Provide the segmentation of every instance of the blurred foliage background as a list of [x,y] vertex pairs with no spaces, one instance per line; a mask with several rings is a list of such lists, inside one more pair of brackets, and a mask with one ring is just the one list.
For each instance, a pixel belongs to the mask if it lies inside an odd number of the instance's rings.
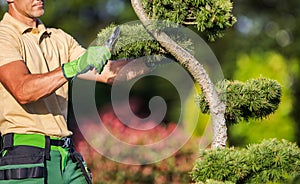
[[[229,139],[228,144],[231,146],[239,146],[243,147],[250,143],[258,143],[267,138],[281,138],[296,142],[300,145],[300,72],[299,64],[300,56],[300,0],[290,0],[286,1],[278,0],[233,0],[234,6],[233,12],[237,19],[236,25],[226,31],[224,37],[213,42],[207,42],[217,57],[222,68],[225,78],[231,80],[239,80],[243,82],[252,78],[264,77],[277,80],[282,85],[282,94],[281,103],[277,111],[265,119],[259,120],[251,120],[248,122],[243,122],[229,127]],[[45,1],[45,15],[41,17],[42,21],[49,27],[61,28],[75,37],[84,47],[88,47],[91,42],[96,38],[98,32],[112,23],[120,24],[138,20],[131,6],[130,1],[124,0],[52,0],[50,1]],[[170,85],[157,85],[157,80],[145,79],[144,85],[140,85],[136,90],[136,95],[146,102],[154,95],[162,94],[171,103],[177,103],[178,99],[174,98],[177,94]],[[110,86],[103,84],[97,84],[96,92],[98,95],[96,98],[100,109],[102,104],[107,104],[110,100]],[[193,134],[197,137],[201,136],[206,124],[209,120],[209,116],[201,114],[196,130]],[[0,0],[0,18],[7,9],[6,1]],[[174,108],[168,115],[168,120],[172,121],[180,109]],[[193,110],[185,112],[187,121],[193,119]],[[114,172],[121,168],[124,170],[129,169],[124,166],[114,167],[115,170],[107,170],[107,174]],[[193,94],[187,102],[187,106],[193,103],[194,97]],[[172,160],[172,167],[179,167]],[[117,181],[119,176],[114,176],[113,180]],[[157,164],[155,168],[160,168]],[[72,115],[70,119],[72,123]]]
[[[263,138],[276,137],[283,138],[300,143],[300,113],[297,112],[300,110],[300,87],[299,82],[300,78],[299,65],[300,51],[299,53],[300,41],[298,38],[300,34],[299,26],[300,22],[300,1],[296,0],[283,1],[277,0],[233,0],[234,6],[233,12],[237,19],[237,22],[234,27],[226,31],[224,37],[213,42],[207,42],[217,57],[222,67],[225,79],[245,81],[250,78],[256,78],[261,76],[276,79],[283,86],[283,92],[282,101],[279,108],[274,114],[264,120],[254,120],[249,123],[242,123],[230,127],[229,132],[229,144],[242,146],[251,143],[260,142]],[[120,0],[75,0],[71,1],[65,0],[52,0],[45,2],[45,15],[41,17],[42,21],[49,27],[54,27],[61,28],[75,37],[83,46],[87,47],[96,37],[98,32],[103,28],[112,23],[120,24],[138,20],[131,6],[130,1]],[[98,87],[99,93],[99,103],[109,102],[109,98],[104,98],[103,96],[109,97],[109,86],[100,83]],[[154,90],[140,89],[139,95],[148,99],[152,96],[150,91],[160,91],[161,86]],[[2,17],[7,8],[6,1],[0,0],[0,16]],[[204,129],[205,125],[198,125],[200,132]],[[146,81],[153,87],[154,82]],[[201,135],[201,133],[197,132],[194,135]],[[171,91],[168,95],[172,96]]]

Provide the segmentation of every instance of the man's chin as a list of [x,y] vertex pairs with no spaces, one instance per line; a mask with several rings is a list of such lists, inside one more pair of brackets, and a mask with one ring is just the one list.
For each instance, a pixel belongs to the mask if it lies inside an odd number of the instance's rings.
[[33,13],[33,16],[37,18],[38,17],[42,16],[44,13],[44,9],[40,9],[42,10],[38,10]]

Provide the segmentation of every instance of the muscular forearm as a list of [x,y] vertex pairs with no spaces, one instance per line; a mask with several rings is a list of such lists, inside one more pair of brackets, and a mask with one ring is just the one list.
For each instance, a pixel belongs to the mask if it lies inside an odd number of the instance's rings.
[[62,71],[60,67],[53,71],[43,74],[30,74],[26,66],[23,61],[15,61],[0,67],[0,81],[5,88],[9,91],[20,104],[24,104],[33,102],[38,100],[53,93],[57,89],[67,82],[67,81],[63,75]]
[[24,77],[24,82],[20,83],[18,89],[16,89],[16,99],[17,99],[19,103],[24,104],[33,102],[38,100],[53,93],[54,92],[64,84],[67,82],[67,81],[63,75],[60,67],[55,70],[45,74],[29,74]]
[[[122,59],[117,61],[113,61],[109,60],[105,66],[101,74],[99,74],[95,71],[90,71],[84,74],[78,76],[81,77],[79,78],[90,80],[96,80],[94,81],[105,83],[112,84],[114,80],[117,76],[118,74],[118,80],[125,81],[126,81],[144,74],[150,72],[151,68],[147,66],[143,60],[141,59],[129,59],[131,60],[126,59]],[[124,66],[127,65],[127,67]]]

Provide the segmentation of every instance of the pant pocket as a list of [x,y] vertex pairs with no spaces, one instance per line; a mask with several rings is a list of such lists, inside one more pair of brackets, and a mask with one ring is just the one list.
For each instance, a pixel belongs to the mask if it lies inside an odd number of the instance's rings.
[[4,183],[8,182],[13,184],[15,180],[17,182],[28,183],[34,183],[43,182],[45,174],[44,159],[44,153],[45,153],[44,149],[35,147],[27,146],[16,146],[11,149],[6,150],[5,155],[0,158],[0,183]]

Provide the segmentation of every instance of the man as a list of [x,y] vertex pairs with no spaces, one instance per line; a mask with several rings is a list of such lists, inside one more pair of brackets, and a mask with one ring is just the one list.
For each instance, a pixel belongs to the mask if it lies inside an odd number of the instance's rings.
[[[106,62],[110,57],[110,51],[104,46],[91,47],[86,50],[79,45],[70,35],[59,29],[46,28],[38,18],[44,14],[44,0],[6,0],[8,4],[8,11],[4,16],[0,24],[0,117],[0,130],[3,137],[3,147],[0,159],[0,183],[77,183],[91,183],[90,175],[81,156],[74,149],[70,143],[69,137],[73,134],[68,130],[66,120],[67,115],[68,87],[68,81],[77,76],[92,79],[103,82],[111,82],[118,71],[126,62]],[[94,71],[87,70],[94,67]]]

